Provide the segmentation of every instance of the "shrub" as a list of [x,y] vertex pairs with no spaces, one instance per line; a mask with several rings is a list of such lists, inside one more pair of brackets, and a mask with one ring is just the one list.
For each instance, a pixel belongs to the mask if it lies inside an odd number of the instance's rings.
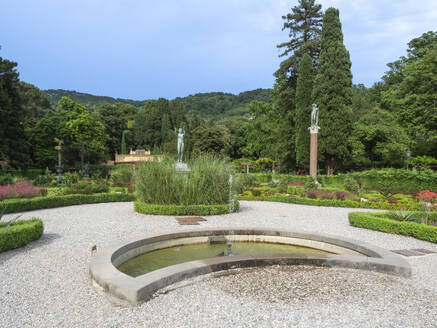
[[344,192],[336,192],[335,195],[338,200],[343,200],[341,201],[348,200],[353,200],[355,199],[355,195],[350,193]]
[[189,162],[190,171],[185,173],[176,171],[174,167],[176,163],[172,160],[168,159],[161,162],[151,162],[143,163],[136,172],[135,179],[135,191],[138,198],[141,202],[152,204],[171,205],[227,204],[229,201],[230,193],[229,178],[233,171],[230,165],[220,159],[208,156],[203,156]]
[[1,252],[16,248],[21,247],[32,241],[39,239],[42,235],[43,231],[43,224],[41,220],[37,219],[33,219],[29,220],[21,221],[16,221],[6,228],[4,226],[7,224],[0,222],[0,252]]
[[279,193],[287,193],[287,191],[288,181],[286,176],[281,176],[280,181],[277,188]]
[[349,221],[352,226],[385,232],[394,234],[398,234],[415,237],[415,238],[432,242],[437,244],[437,227],[413,222],[400,222],[379,216],[375,213],[355,212],[349,214]]
[[132,201],[135,199],[132,195],[126,194],[113,194],[105,193],[103,194],[79,195],[51,196],[43,197],[38,197],[27,199],[16,199],[6,200],[0,203],[0,211],[2,210],[6,213],[11,213],[27,211],[39,209],[60,207],[65,206],[87,204],[96,203],[117,202]]
[[251,192],[253,196],[257,197],[261,195],[262,194],[261,190],[255,189],[251,189],[250,192]]
[[40,175],[35,179],[33,183],[38,186],[44,185],[48,185],[54,180],[55,176],[47,167],[44,175]]
[[110,179],[112,183],[113,186],[126,186],[132,182],[134,174],[134,167],[131,165],[120,165],[115,167],[111,173],[111,177]]
[[357,194],[359,190],[359,186],[357,182],[352,176],[349,175],[345,178],[344,183],[344,188],[349,192]]
[[10,174],[9,173],[5,175],[0,175],[0,186],[2,186],[12,184],[14,183],[14,177]]
[[[137,201],[134,201],[134,210],[139,213],[157,215],[214,215],[225,214],[229,213],[229,204],[205,205],[165,205],[149,204]],[[234,212],[238,211],[239,207],[239,202],[235,199],[233,209]]]
[[392,219],[399,221],[413,221],[415,220],[414,213],[413,211],[401,209],[400,210],[394,211],[390,211],[389,214],[389,218]]
[[312,176],[308,176],[304,186],[305,186],[305,190],[310,191],[308,190],[313,190],[317,189],[317,185],[315,180]]
[[84,182],[71,186],[63,191],[64,195],[73,194],[88,194],[107,193],[109,190],[109,186],[101,184],[102,185],[95,184],[91,184]]
[[299,186],[304,187],[305,185],[304,183],[300,182],[292,182],[287,185],[292,186]]
[[256,179],[254,175],[250,174],[238,174],[236,175],[237,183],[238,183],[245,187],[252,187],[256,185]]

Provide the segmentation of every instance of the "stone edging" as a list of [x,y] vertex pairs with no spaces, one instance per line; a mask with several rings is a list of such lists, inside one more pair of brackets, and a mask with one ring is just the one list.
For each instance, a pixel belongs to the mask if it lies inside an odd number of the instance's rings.
[[[213,272],[236,268],[276,265],[298,265],[335,266],[382,272],[407,277],[411,277],[411,267],[401,256],[389,251],[363,242],[334,236],[296,232],[291,232],[283,230],[238,228],[230,229],[220,229],[214,228],[206,230],[193,230],[151,237],[120,244],[97,251],[96,255],[92,257],[89,271],[92,279],[106,291],[128,301],[133,304],[137,304],[148,299],[160,289],[188,278]],[[149,244],[172,239],[216,235],[258,235],[287,237],[317,241],[335,245],[353,250],[367,256],[324,254],[256,254],[219,257],[183,263],[163,268],[134,278],[119,271],[113,263],[129,251],[129,258],[136,257],[135,250]]]

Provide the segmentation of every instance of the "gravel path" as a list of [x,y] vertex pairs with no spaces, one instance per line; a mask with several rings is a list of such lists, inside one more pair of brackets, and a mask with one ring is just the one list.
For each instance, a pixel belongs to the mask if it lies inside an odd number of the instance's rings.
[[[180,226],[173,217],[148,216],[134,213],[132,203],[111,203],[67,207],[23,213],[23,218],[40,217],[44,222],[45,231],[42,238],[22,248],[0,254],[0,327],[294,327],[437,327],[437,254],[407,258],[413,269],[413,277],[409,279],[377,273],[338,268],[319,268],[303,266],[237,270],[227,274],[211,274],[188,282],[137,307],[120,304],[102,294],[93,286],[88,273],[91,246],[97,245],[97,249],[116,242],[188,229],[192,226]],[[437,251],[437,245],[411,238],[349,227],[347,213],[357,209],[329,208],[262,202],[241,202],[241,212],[229,215],[208,217],[206,222],[191,228],[208,227],[266,227],[333,234],[367,242],[388,249],[403,249],[422,248]]]

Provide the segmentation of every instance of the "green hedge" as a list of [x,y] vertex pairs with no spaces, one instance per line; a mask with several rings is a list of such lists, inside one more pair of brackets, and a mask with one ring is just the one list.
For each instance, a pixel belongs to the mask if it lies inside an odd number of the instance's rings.
[[299,197],[293,197],[276,195],[274,196],[262,196],[258,197],[250,196],[238,196],[238,200],[257,201],[267,201],[289,203],[305,205],[320,206],[332,207],[355,208],[383,209],[394,210],[399,209],[399,205],[395,204],[391,204],[387,202],[361,202],[350,200],[344,200],[344,201],[333,199],[332,200],[326,199],[327,200],[305,198]]
[[437,243],[437,226],[432,226],[419,223],[393,220],[382,217],[373,213],[354,212],[349,214],[349,221],[352,226],[385,232],[394,234],[398,234],[415,237],[415,238],[436,243]]
[[42,235],[43,231],[43,224],[41,220],[37,219],[32,219],[30,220],[13,222],[10,226],[6,228],[1,228],[7,223],[0,223],[0,252],[3,252],[12,249],[21,247],[32,241],[39,239]]
[[[437,191],[437,172],[428,169],[424,169],[413,171],[411,170],[387,168],[389,169],[375,169],[357,172],[332,175],[331,176],[323,175],[318,175],[318,181],[325,187],[343,187],[346,177],[351,176],[357,181],[362,181],[362,187],[372,189],[391,189],[409,192],[423,190],[427,189],[433,191]],[[285,174],[264,174],[254,173],[249,175],[255,178],[258,183],[269,182],[271,178],[279,180],[282,177],[286,177],[287,182],[300,182],[305,183],[308,176],[304,176]]]
[[[134,211],[145,214],[162,215],[212,215],[225,214],[229,213],[229,204],[207,205],[165,205],[149,204],[135,200],[134,205]],[[237,199],[234,204],[234,212],[238,211],[239,207],[239,203]]]
[[51,208],[74,205],[97,203],[132,201],[136,198],[130,194],[117,194],[103,193],[101,194],[79,195],[51,196],[30,198],[28,199],[13,199],[0,202],[0,212],[4,211],[3,214],[35,210],[40,209]]

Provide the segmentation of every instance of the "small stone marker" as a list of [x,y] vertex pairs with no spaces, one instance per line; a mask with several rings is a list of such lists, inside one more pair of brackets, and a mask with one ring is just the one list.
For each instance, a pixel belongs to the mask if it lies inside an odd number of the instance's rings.
[[207,220],[203,218],[198,216],[193,216],[195,217],[180,217],[176,218],[176,219],[180,225],[199,225],[199,222],[203,221],[207,221]]

